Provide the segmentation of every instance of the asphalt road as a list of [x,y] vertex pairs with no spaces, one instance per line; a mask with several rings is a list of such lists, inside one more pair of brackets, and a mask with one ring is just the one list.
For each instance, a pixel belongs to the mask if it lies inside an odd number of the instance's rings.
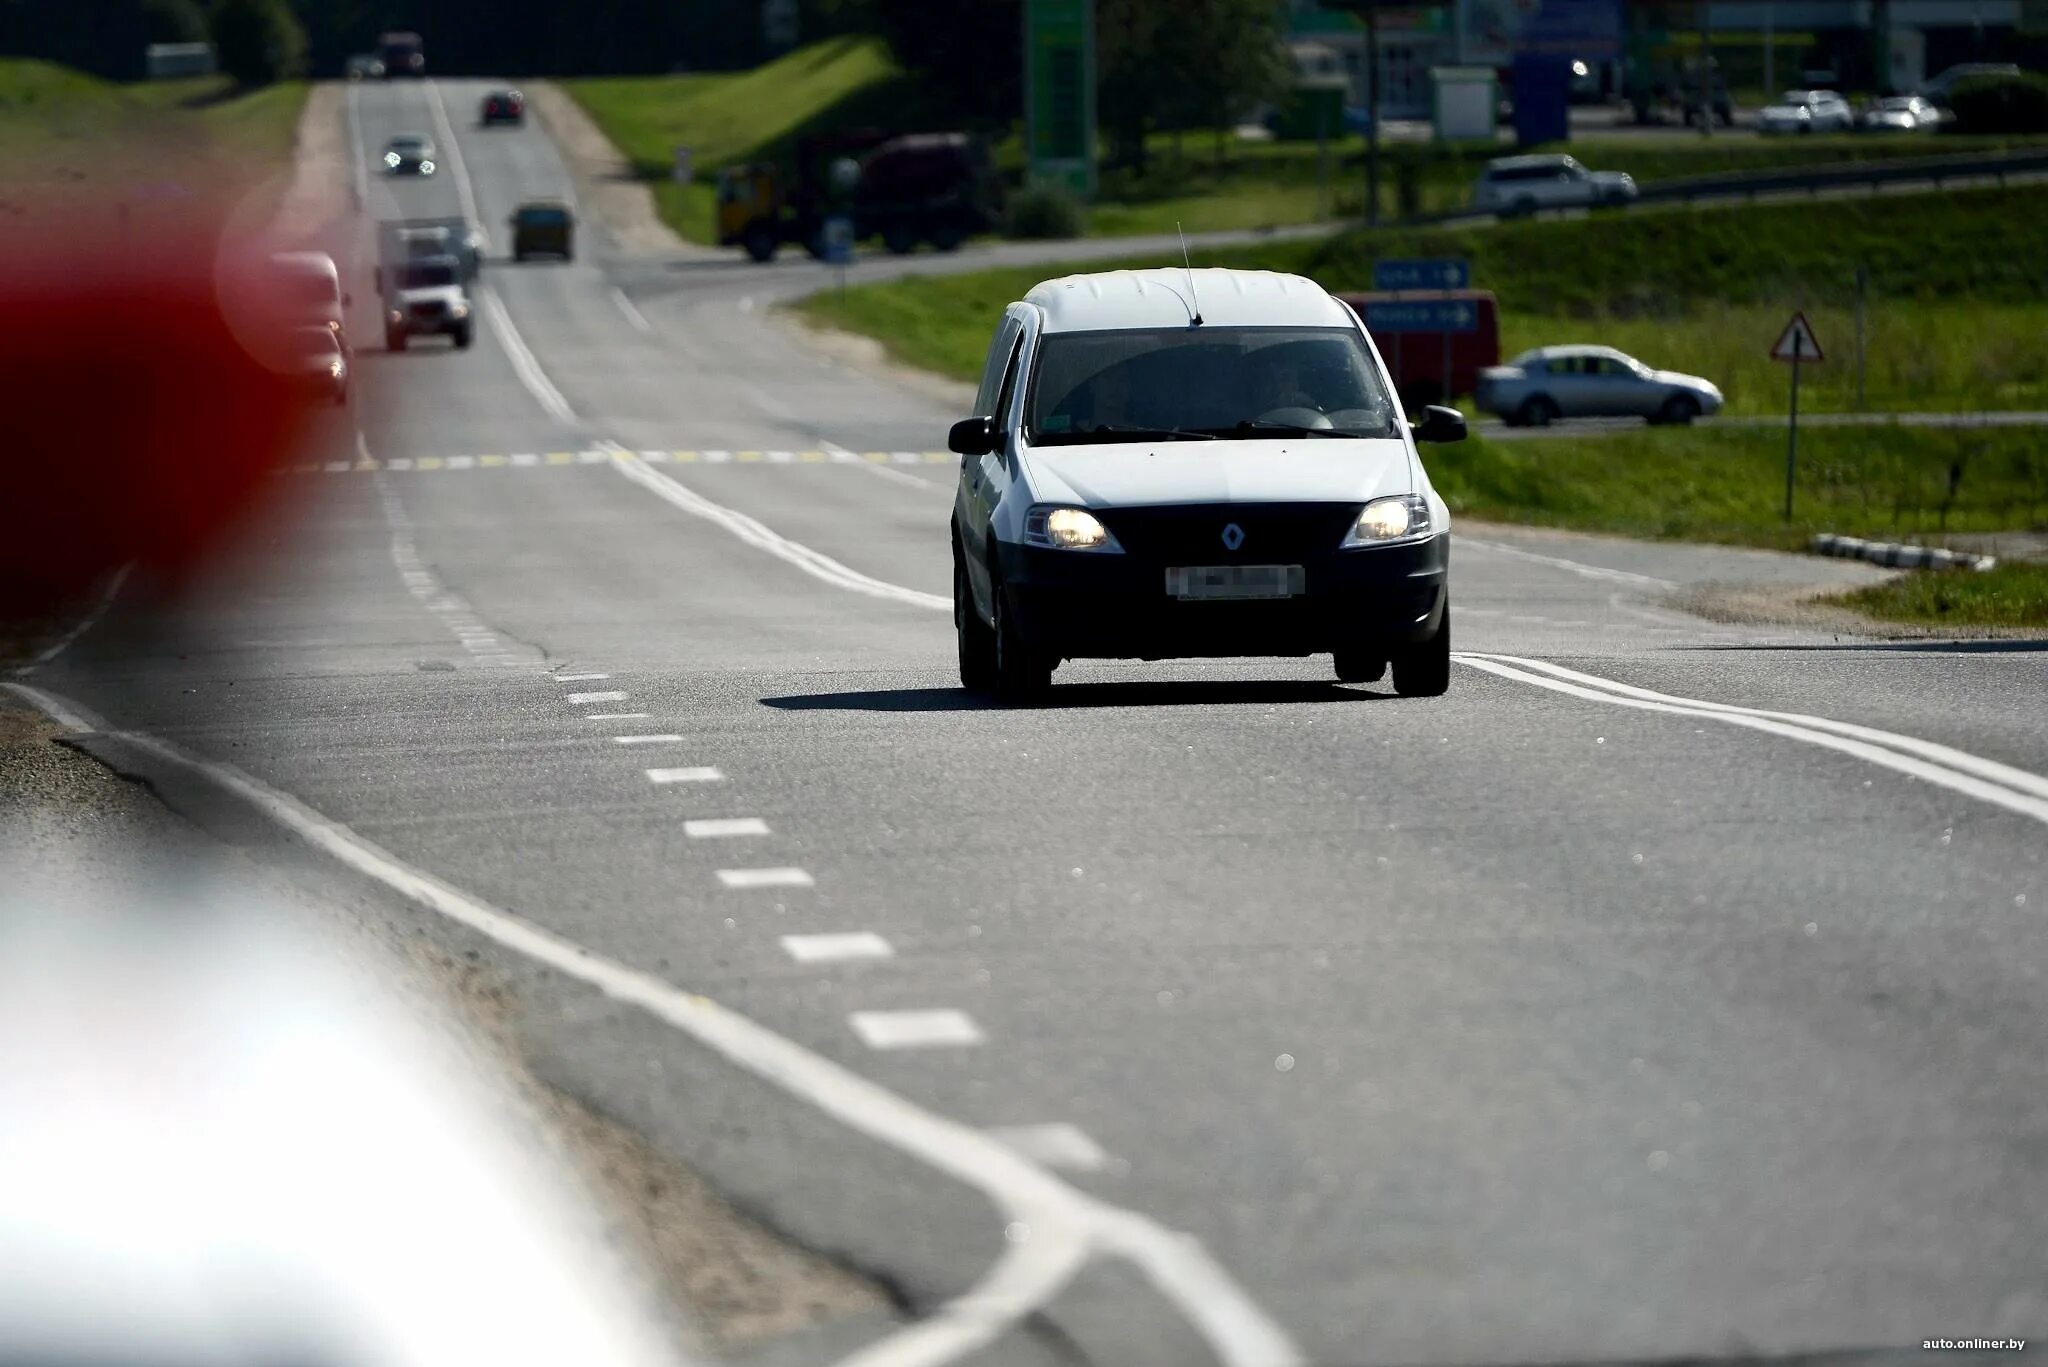
[[[2048,928],[2048,653],[2022,646],[1902,646],[1710,623],[1658,605],[1677,586],[1868,582],[1867,565],[1492,530],[1455,541],[1456,645],[1468,655],[1439,701],[1333,684],[1326,660],[1064,665],[1047,709],[990,710],[955,688],[948,592],[946,412],[914,391],[791,343],[764,305],[823,279],[818,267],[617,261],[594,229],[574,264],[489,262],[477,346],[383,355],[365,313],[357,418],[308,473],[281,476],[277,517],[178,603],[132,597],[33,677],[39,686],[256,778],[430,876],[656,984],[633,989],[451,928],[363,883],[363,904],[471,946],[514,984],[521,1033],[544,1072],[699,1167],[745,1209],[883,1279],[914,1320],[997,1271],[1002,1292],[937,1324],[986,1329],[983,1362],[1095,1362],[1516,1362],[1917,1350],[1923,1337],[2048,1331],[2048,1028],[2041,1011]],[[453,137],[440,177],[368,184],[373,215],[474,210],[495,236],[517,200],[571,189],[542,130],[476,130],[477,82],[365,86],[356,136],[367,157],[401,128]],[[699,993],[803,1050],[800,1063],[702,1026]],[[884,1101],[813,1065],[834,1064],[951,1125],[920,1149]],[[1022,1147],[1059,1180],[1046,1191],[987,1156]],[[246,840],[265,824],[197,807]]]

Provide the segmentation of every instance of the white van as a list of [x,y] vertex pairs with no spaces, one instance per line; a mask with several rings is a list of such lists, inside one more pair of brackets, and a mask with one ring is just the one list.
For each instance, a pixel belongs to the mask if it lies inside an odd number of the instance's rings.
[[280,287],[280,302],[294,318],[326,326],[334,333],[346,353],[352,351],[347,336],[345,311],[352,298],[342,289],[338,268],[330,254],[315,251],[275,252],[270,259]]

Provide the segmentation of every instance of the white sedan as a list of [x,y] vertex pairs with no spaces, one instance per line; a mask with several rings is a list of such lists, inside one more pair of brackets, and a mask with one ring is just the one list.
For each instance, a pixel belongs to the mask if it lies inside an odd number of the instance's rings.
[[1724,396],[1716,386],[1701,377],[1654,369],[1612,348],[1593,346],[1558,346],[1533,349],[1516,357],[1509,364],[1480,370],[1474,406],[1500,417],[1510,426],[1544,426],[1561,417],[1642,417],[1652,423],[1684,424],[1721,410]]
[[1836,91],[1814,90],[1786,90],[1777,103],[1765,107],[1758,116],[1758,132],[1766,134],[1838,132],[1850,131],[1855,126],[1855,115],[1846,99]]
[[1928,100],[1916,95],[1883,98],[1872,103],[1862,114],[1858,127],[1864,132],[1895,132],[1934,131],[1942,121],[1941,111]]

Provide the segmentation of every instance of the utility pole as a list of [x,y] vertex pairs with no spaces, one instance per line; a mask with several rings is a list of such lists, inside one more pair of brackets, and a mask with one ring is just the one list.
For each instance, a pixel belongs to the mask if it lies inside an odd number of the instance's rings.
[[1696,7],[1698,16],[1700,57],[1700,128],[1703,137],[1711,137],[1714,112],[1714,63],[1711,45],[1711,0],[1697,0]]
[[1774,33],[1774,0],[1764,0],[1762,26],[1764,45],[1764,70],[1763,83],[1766,102],[1775,101],[1778,89],[1776,81]]
[[1377,6],[1368,3],[1364,11],[1367,40],[1368,115],[1367,188],[1367,224],[1377,226],[1380,220],[1381,75]]

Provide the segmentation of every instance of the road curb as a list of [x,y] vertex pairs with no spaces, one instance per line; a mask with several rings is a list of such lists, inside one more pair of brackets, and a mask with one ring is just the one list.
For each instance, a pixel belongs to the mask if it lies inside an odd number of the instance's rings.
[[1887,567],[1917,569],[1966,569],[1979,571],[1990,570],[1997,565],[1996,557],[1900,543],[1875,542],[1823,532],[1810,539],[1810,550],[1817,554],[1862,560]]

